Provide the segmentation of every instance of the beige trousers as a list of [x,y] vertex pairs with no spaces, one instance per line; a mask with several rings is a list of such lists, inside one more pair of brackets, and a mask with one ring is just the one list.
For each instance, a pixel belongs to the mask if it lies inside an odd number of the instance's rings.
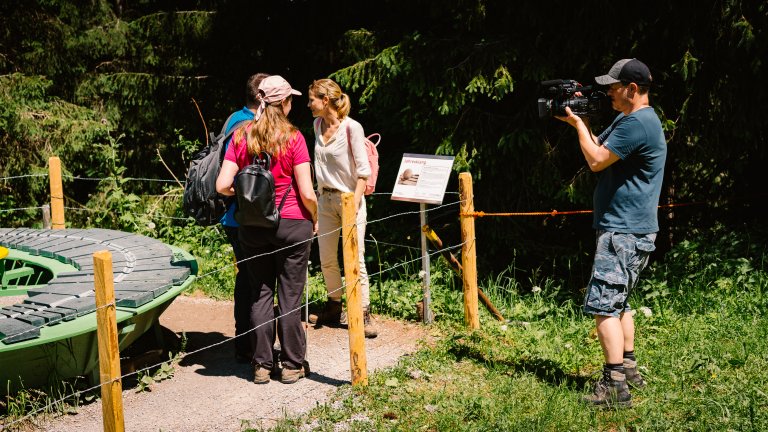
[[[319,251],[322,271],[328,293],[328,297],[336,301],[340,300],[345,289],[342,283],[338,254],[339,246],[339,240],[341,236],[341,193],[337,191],[332,192],[322,189],[318,199],[318,235]],[[367,214],[364,196],[356,216],[358,252],[360,267],[360,276],[362,303],[362,307],[368,307],[370,303],[369,286],[369,281],[364,258],[364,245]]]

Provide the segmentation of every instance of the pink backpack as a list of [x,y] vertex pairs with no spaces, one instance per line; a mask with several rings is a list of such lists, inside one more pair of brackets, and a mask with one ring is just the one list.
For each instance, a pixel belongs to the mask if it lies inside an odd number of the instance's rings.
[[[364,192],[365,195],[371,195],[375,190],[376,183],[379,170],[379,156],[377,148],[381,140],[381,137],[379,133],[373,133],[365,138],[364,140],[368,161],[371,169],[371,173],[366,182],[366,188]],[[320,117],[315,122],[315,132],[317,135],[320,131]],[[347,126],[347,138],[351,150],[351,141],[349,138],[349,129]],[[375,138],[376,139],[375,143],[371,140]]]
[[[378,164],[379,157],[377,147],[381,140],[381,137],[379,133],[375,133],[366,137],[364,140],[368,161],[372,172],[366,181],[366,187],[363,195],[371,195],[375,190],[376,183],[379,170],[379,162]],[[347,127],[347,131],[348,143],[349,141],[349,130]],[[376,142],[371,141],[376,137]]]

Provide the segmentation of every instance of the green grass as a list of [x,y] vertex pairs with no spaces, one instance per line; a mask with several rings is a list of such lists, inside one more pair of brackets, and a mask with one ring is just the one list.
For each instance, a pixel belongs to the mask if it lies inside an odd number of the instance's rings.
[[555,317],[527,325],[508,325],[504,327],[491,321],[483,323],[482,331],[468,333],[456,328],[444,329],[449,336],[434,347],[424,349],[392,369],[372,376],[368,387],[342,389],[332,401],[304,416],[288,420],[276,427],[276,431],[298,430],[302,424],[311,424],[318,430],[336,430],[334,424],[345,423],[353,430],[434,430],[499,431],[628,430],[768,430],[768,374],[767,319],[760,317],[745,319],[738,315],[725,316],[715,313],[691,316],[655,316],[637,319],[641,331],[637,350],[649,387],[634,393],[634,407],[626,410],[598,410],[585,407],[579,402],[602,363],[599,344],[588,336],[592,321],[576,315],[565,319]]
[[396,367],[371,375],[368,387],[343,386],[330,401],[308,413],[283,420],[274,427],[275,431],[313,430],[472,431],[658,431],[768,431],[768,280],[763,252],[729,235],[716,235],[697,243],[683,242],[669,253],[665,262],[648,271],[633,300],[638,310],[636,351],[640,367],[649,384],[645,389],[633,391],[633,408],[601,411],[581,404],[580,397],[589,391],[602,366],[602,352],[594,335],[592,318],[582,314],[575,295],[569,298],[558,284],[548,279],[526,282],[539,288],[534,290],[509,276],[496,277],[483,285],[510,322],[501,324],[483,312],[481,330],[469,333],[461,324],[461,314],[447,314],[435,328],[443,335],[439,342],[401,360]]
[[[768,281],[765,245],[733,233],[716,230],[695,240],[682,241],[661,261],[645,271],[630,303],[638,310],[636,347],[640,368],[649,384],[644,390],[633,391],[633,408],[617,410],[597,410],[579,403],[599,374],[603,361],[592,318],[580,312],[581,293],[568,290],[562,282],[535,271],[525,280],[518,279],[512,270],[486,279],[480,285],[509,321],[500,324],[480,306],[482,329],[471,333],[464,328],[461,283],[442,260],[434,261],[431,276],[435,322],[430,332],[440,338],[390,369],[372,374],[368,387],[342,386],[330,401],[303,415],[282,420],[273,429],[277,431],[311,430],[474,431],[721,431],[768,431]],[[370,279],[373,310],[393,317],[411,320],[416,318],[414,303],[422,298],[418,263]],[[197,282],[210,297],[230,299],[234,276],[230,246],[212,228],[188,247],[200,257],[201,274],[223,267],[227,268]],[[32,390],[0,402],[0,422],[15,419],[55,398]],[[323,301],[326,293],[320,272],[310,275],[309,286],[310,301]],[[179,239],[192,239],[186,228],[171,234]],[[48,408],[53,411],[66,412],[70,406]]]

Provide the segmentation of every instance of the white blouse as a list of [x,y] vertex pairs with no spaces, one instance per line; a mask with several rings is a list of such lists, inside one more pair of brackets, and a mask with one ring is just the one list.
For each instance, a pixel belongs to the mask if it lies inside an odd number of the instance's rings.
[[323,142],[322,134],[320,125],[321,121],[314,121],[315,137],[315,158],[314,165],[318,188],[336,189],[343,192],[354,192],[358,178],[367,178],[371,173],[364,141],[365,137],[363,128],[361,124],[347,116],[341,122],[337,130],[328,142]]

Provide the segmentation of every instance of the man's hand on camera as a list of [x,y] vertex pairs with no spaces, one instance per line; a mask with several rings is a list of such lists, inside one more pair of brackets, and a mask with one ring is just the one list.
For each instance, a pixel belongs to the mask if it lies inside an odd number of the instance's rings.
[[574,127],[578,127],[578,123],[583,122],[581,118],[575,115],[569,107],[565,107],[566,116],[553,116],[557,119],[565,122]]

